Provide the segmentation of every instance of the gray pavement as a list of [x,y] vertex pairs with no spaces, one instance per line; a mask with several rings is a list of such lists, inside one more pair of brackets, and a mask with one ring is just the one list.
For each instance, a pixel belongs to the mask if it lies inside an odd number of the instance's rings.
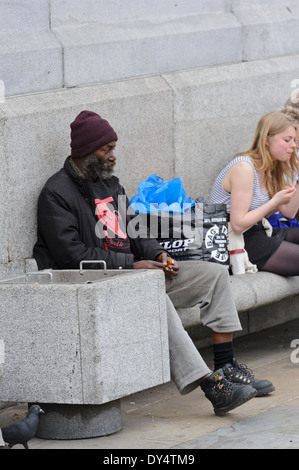
[[[171,450],[172,453],[198,449],[299,449],[299,319],[252,335],[235,339],[235,349],[238,362],[244,362],[251,368],[257,378],[269,378],[274,384],[277,390],[267,396],[253,399],[222,417],[216,417],[209,401],[205,397],[199,388],[189,395],[181,396],[172,382],[129,396],[122,400],[122,415],[123,429],[113,435],[97,438],[69,441],[32,439],[29,444],[30,449],[148,449]],[[0,411],[0,427],[25,416],[26,406],[20,404]],[[207,362],[212,368],[212,349],[208,348],[200,352]],[[298,346],[294,343],[291,348],[291,342],[297,339]],[[17,445],[14,449],[22,448]]]

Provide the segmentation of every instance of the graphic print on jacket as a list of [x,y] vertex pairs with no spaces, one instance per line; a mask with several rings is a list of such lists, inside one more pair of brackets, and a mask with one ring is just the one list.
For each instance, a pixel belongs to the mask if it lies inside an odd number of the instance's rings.
[[97,227],[97,235],[104,239],[105,250],[121,250],[126,252],[130,252],[130,243],[126,231],[125,224],[122,217],[115,204],[114,197],[110,196],[104,199],[95,199],[95,213],[99,220],[101,227]]

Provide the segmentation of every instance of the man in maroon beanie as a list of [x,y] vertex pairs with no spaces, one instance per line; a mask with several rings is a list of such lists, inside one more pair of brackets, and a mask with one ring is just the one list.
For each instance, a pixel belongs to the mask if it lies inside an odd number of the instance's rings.
[[82,111],[71,124],[71,154],[72,158],[83,157],[90,154],[94,151],[113,141],[117,141],[117,134],[106,120],[102,118],[97,114],[91,111]]
[[[108,269],[161,269],[165,273],[170,362],[172,377],[180,392],[185,395],[200,386],[212,404],[217,415],[222,415],[258,395],[265,395],[275,389],[270,381],[255,379],[250,370],[236,363],[231,332],[242,329],[239,320],[230,286],[228,270],[218,264],[199,261],[186,261],[168,266],[168,254],[143,226],[138,236],[130,236],[129,224],[136,215],[132,213],[125,191],[113,173],[116,161],[115,152],[117,134],[106,120],[93,111],[82,111],[71,124],[71,155],[65,160],[64,167],[49,179],[42,190],[38,202],[38,238],[34,248],[34,256],[40,269],[78,269],[82,260],[105,260]],[[191,307],[200,304],[201,322],[212,330],[215,372],[209,369],[184,328],[175,308]],[[99,269],[98,263],[89,267]]]

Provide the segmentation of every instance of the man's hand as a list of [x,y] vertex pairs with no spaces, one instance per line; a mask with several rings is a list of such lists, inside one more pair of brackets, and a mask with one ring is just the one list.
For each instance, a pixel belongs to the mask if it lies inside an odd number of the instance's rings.
[[164,267],[165,266],[161,263],[156,261],[148,260],[142,260],[137,262],[136,261],[133,265],[133,268],[136,269],[163,269]]
[[178,265],[177,265],[176,261],[169,257],[167,255],[165,252],[161,253],[156,259],[158,261],[163,265],[163,269],[166,275],[171,276],[177,276],[179,269]]
[[175,260],[172,260],[172,259],[168,257],[166,253],[161,253],[156,259],[155,261],[151,260],[144,260],[136,262],[133,264],[133,268],[136,269],[162,269],[168,277],[169,276],[176,276],[178,273],[179,268]]

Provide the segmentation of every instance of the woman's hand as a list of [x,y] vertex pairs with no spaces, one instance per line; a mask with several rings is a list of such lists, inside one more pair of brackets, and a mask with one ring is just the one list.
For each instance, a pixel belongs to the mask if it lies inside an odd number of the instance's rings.
[[289,186],[278,192],[272,199],[278,198],[278,210],[286,217],[291,219],[295,217],[298,211],[299,207],[299,197],[298,184],[293,182],[293,184],[289,184]]
[[277,193],[267,202],[255,209],[250,210],[250,205],[252,200],[254,183],[254,173],[252,168],[248,162],[239,162],[228,172],[229,178],[229,185],[223,189],[231,193],[230,206],[230,221],[232,229],[236,234],[242,233],[269,215],[279,211],[287,218],[295,217],[299,207],[299,191],[296,191],[296,185],[292,184]]
[[272,200],[276,202],[275,203],[277,206],[277,208],[282,205],[288,204],[290,202],[296,191],[295,185],[289,184],[289,186],[287,186],[282,190],[278,192],[273,196]]

